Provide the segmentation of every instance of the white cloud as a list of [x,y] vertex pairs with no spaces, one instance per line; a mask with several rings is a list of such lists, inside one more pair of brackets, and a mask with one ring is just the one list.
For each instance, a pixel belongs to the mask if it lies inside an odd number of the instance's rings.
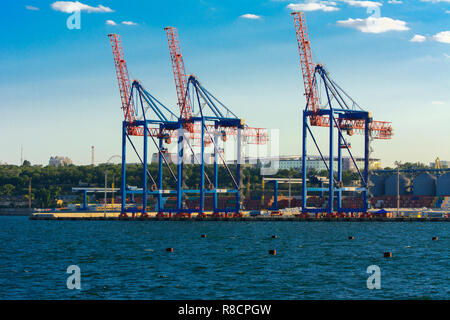
[[450,3],[450,0],[420,0],[423,2],[430,2],[434,3],[445,2]]
[[346,3],[352,6],[359,7],[371,8],[372,7],[381,7],[383,3],[371,1],[360,1],[346,0],[342,0]]
[[354,19],[350,18],[346,20],[341,20],[336,23],[341,26],[353,28],[365,33],[381,33],[389,31],[405,31],[410,29],[406,26],[406,22],[399,20],[395,20],[390,18],[384,17],[378,18],[370,17],[366,19]]
[[294,4],[292,3],[288,5],[287,4],[287,8],[293,11],[323,11],[327,12],[336,11],[340,9],[336,7],[336,2],[328,1],[308,1],[310,2]]
[[426,37],[421,35],[414,35],[412,39],[411,38],[410,42],[424,42],[426,41]]
[[433,36],[433,39],[436,41],[443,43],[449,43],[450,45],[450,31],[443,31]]
[[60,12],[70,13],[78,11],[85,11],[89,13],[93,12],[97,13],[102,12],[114,12],[111,8],[100,5],[96,7],[93,7],[82,3],[78,1],[72,2],[74,1],[57,1],[51,4],[51,8],[56,11],[62,11]]
[[445,53],[443,53],[444,57],[447,57],[445,58],[450,59],[450,55]]
[[[121,24],[126,25],[132,26],[137,25],[137,23],[130,21],[122,21]],[[116,26],[119,24],[117,23],[113,20],[106,20],[106,25]]]
[[403,2],[399,0],[389,0],[388,3],[391,4],[402,4]]
[[253,14],[244,14],[239,17],[241,18],[255,20],[263,18],[261,16]]
[[28,10],[34,11],[38,11],[41,10],[37,7],[32,6],[28,5],[25,5],[25,8]]
[[446,103],[443,101],[432,101],[432,104],[435,105],[443,105]]

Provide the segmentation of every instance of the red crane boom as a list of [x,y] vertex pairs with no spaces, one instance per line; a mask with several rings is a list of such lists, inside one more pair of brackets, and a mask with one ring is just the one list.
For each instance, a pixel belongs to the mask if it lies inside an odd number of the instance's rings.
[[[296,32],[303,78],[305,89],[305,94],[308,104],[308,109],[311,111],[316,112],[320,109],[319,104],[319,100],[316,83],[314,82],[315,64],[313,63],[309,38],[307,30],[306,23],[303,22],[305,18],[302,12],[293,13]],[[312,125],[317,126],[323,126],[324,119],[320,116],[312,116],[310,120]]]
[[167,35],[168,42],[174,76],[177,95],[181,118],[187,121],[192,118],[192,112],[189,98],[186,94],[187,84],[186,76],[183,59],[180,48],[177,29],[173,27],[167,27],[163,29],[166,31]]
[[108,36],[110,39],[114,58],[116,74],[117,76],[120,94],[125,121],[130,122],[135,121],[135,115],[134,111],[133,102],[130,98],[131,96],[131,89],[126,62],[124,56],[120,36],[116,34],[109,34]]

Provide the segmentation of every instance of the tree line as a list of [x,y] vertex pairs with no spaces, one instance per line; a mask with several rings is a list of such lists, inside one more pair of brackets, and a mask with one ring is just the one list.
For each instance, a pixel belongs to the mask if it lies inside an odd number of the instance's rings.
[[[68,195],[73,195],[72,187],[105,187],[105,172],[109,188],[114,180],[115,188],[121,188],[121,164],[100,164],[95,166],[85,165],[52,166],[32,165],[25,160],[23,165],[19,166],[13,165],[0,165],[0,196],[7,197],[20,196],[28,200],[29,188],[31,184],[31,198],[35,207],[54,207],[57,196]],[[243,196],[259,198],[262,193],[262,177],[258,166],[241,165],[242,190]],[[183,165],[183,172],[184,188],[199,189],[200,175],[199,165]],[[142,187],[143,175],[142,164],[126,164],[127,177],[126,184],[130,186]],[[233,179],[225,166],[219,166],[218,172],[219,188],[234,188],[233,178],[236,179],[236,165],[228,165],[229,169],[232,173]],[[163,188],[168,189],[176,189],[176,181],[172,175],[172,173],[176,176],[176,164],[171,164],[170,169],[164,164],[163,171]],[[283,178],[301,178],[300,170],[287,169],[277,171],[276,177]],[[151,176],[156,183],[158,179],[158,165],[154,163],[148,165],[148,185],[150,189],[153,184]],[[357,172],[343,172],[343,180],[344,186],[360,179]],[[205,165],[205,187],[210,188],[209,181],[213,182],[213,165]],[[328,177],[328,173],[325,169],[320,171],[310,170],[307,175],[308,179],[314,184],[313,177],[320,176]],[[400,169],[421,168],[428,168],[420,163],[406,163],[400,165]],[[290,187],[293,193],[300,193],[302,185],[294,184]],[[287,185],[280,185],[280,193],[287,190]],[[80,202],[80,198],[76,201]]]

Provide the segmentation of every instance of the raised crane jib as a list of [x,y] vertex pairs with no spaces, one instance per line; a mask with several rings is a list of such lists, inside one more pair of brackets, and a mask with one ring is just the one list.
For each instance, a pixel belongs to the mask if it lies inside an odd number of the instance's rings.
[[185,121],[189,121],[192,117],[192,110],[189,98],[187,94],[187,82],[184,64],[179,43],[178,34],[177,29],[173,27],[167,27],[163,29],[166,31],[174,76],[175,84],[177,93],[178,103],[180,110],[180,114],[181,118]]
[[121,42],[120,36],[116,34],[109,34],[108,37],[110,38],[114,60],[116,73],[117,77],[124,116],[125,121],[130,122],[134,122],[136,118],[135,117],[133,102],[131,98],[131,87],[127,67],[125,59]]
[[[312,59],[311,48],[306,23],[305,17],[303,12],[293,12],[294,21],[300,57],[301,66],[305,90],[305,96],[308,102],[308,110],[316,112],[320,109],[319,104],[319,100],[317,88],[317,85],[314,78],[315,70],[315,65]],[[326,125],[323,117],[314,115],[310,119],[312,125],[321,126]]]

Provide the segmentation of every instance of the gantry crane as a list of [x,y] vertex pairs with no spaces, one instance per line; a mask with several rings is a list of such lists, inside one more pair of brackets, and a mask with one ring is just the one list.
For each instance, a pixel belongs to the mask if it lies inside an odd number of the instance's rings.
[[[266,143],[268,138],[266,130],[261,128],[249,128],[245,126],[244,122],[200,84],[196,77],[191,75],[187,81],[176,32],[172,29],[168,29],[169,45],[175,77],[180,115],[176,115],[146,90],[138,80],[130,81],[122,46],[120,36],[113,34],[108,35],[111,42],[115,67],[124,116],[122,131],[122,184],[121,188],[122,200],[121,216],[126,217],[128,213],[139,213],[143,216],[147,216],[147,199],[150,194],[157,197],[157,211],[160,216],[166,213],[180,215],[190,214],[196,212],[203,216],[205,194],[209,193],[213,194],[214,202],[213,210],[215,214],[232,212],[235,216],[240,214],[240,172],[242,133],[247,137],[246,144],[261,144]],[[201,181],[199,190],[188,190],[183,187],[183,177],[184,147],[188,146],[196,159],[194,149],[195,141],[200,141],[201,151],[200,160],[196,160],[201,166]],[[129,188],[126,184],[126,148],[127,142],[131,145],[143,166],[142,177],[143,183],[142,188]],[[226,141],[226,135],[237,135],[237,168],[234,176],[221,153],[220,142]],[[147,163],[148,143],[149,137],[158,150],[159,161],[157,180],[148,171]],[[218,166],[219,158],[226,168],[236,188],[228,189],[220,189],[218,185]],[[232,209],[218,209],[217,204],[217,193],[236,193],[236,206]],[[204,159],[205,145],[214,144],[214,175],[211,180],[206,173]],[[166,157],[167,153],[166,145],[171,143],[172,138],[177,138],[177,173],[173,172]],[[200,194],[200,206],[194,209],[183,207],[183,194],[194,193]],[[164,190],[163,185],[163,163],[167,166],[177,186],[177,190]],[[127,194],[142,194],[142,208],[128,207],[126,202]],[[177,195],[177,205],[175,209],[164,208],[162,195]],[[130,137],[139,136],[143,137],[143,151],[141,155]],[[193,115],[191,105],[197,105],[200,115]],[[190,90],[196,98],[193,102],[189,98]],[[151,180],[151,185],[148,189],[147,180]]]
[[[114,61],[124,116],[122,128],[122,176],[121,195],[122,199],[121,216],[126,217],[128,212],[135,213],[140,212],[142,216],[147,216],[147,201],[148,195],[152,195],[157,196],[158,202],[158,209],[162,210],[162,193],[170,193],[163,189],[163,163],[165,163],[174,179],[178,180],[173,172],[166,157],[167,150],[163,145],[171,143],[171,139],[177,136],[177,130],[179,127],[178,117],[147,91],[138,80],[130,82],[126,63],[121,42],[120,36],[116,34],[108,34],[111,43]],[[126,184],[126,148],[127,142],[132,146],[143,167],[142,176],[143,184],[141,189],[135,188],[128,188]],[[158,177],[156,180],[151,174],[147,167],[148,137],[152,140],[159,152],[159,160]],[[128,207],[126,203],[127,194],[142,194],[142,208],[138,209],[132,207]],[[131,138],[133,136],[143,136],[143,152],[140,154],[137,149]],[[147,182],[149,178],[152,183],[149,189]],[[137,117],[138,112],[141,112],[141,118]]]
[[[241,183],[240,173],[242,136],[247,144],[265,144],[268,139],[266,128],[251,128],[245,125],[244,120],[239,118],[228,108],[208,91],[198,80],[195,76],[191,75],[187,78],[179,42],[178,31],[173,27],[165,27],[166,31],[175,83],[180,114],[180,121],[184,129],[184,138],[195,158],[195,153],[192,146],[200,146],[201,150],[200,157],[197,161],[200,166],[200,183],[199,190],[181,190],[181,193],[199,192],[200,196],[199,214],[203,214],[205,193],[213,193],[213,209],[214,215],[227,210],[217,208],[217,199],[218,193],[236,193],[236,206],[232,211],[236,215],[240,215],[240,195]],[[236,153],[237,157],[236,174],[232,174],[221,153],[220,143],[226,141],[227,136],[237,136]],[[218,163],[220,159],[234,183],[234,189],[218,189]],[[205,146],[213,144],[214,152],[214,174],[213,181],[205,174],[204,159]],[[182,173],[183,167],[182,155],[184,147],[180,146],[178,154],[181,161],[178,162],[178,171]],[[205,177],[209,184],[210,190],[206,190]],[[193,114],[195,104],[197,108],[197,115]],[[182,195],[178,198],[180,209]],[[183,179],[181,174],[178,179]]]
[[[331,215],[335,212],[341,213],[360,212],[366,213],[368,209],[368,178],[370,139],[390,139],[393,135],[391,122],[373,121],[370,111],[363,110],[337,83],[332,80],[322,64],[313,64],[311,49],[304,12],[292,12],[299,50],[302,75],[305,89],[306,105],[303,114],[302,161],[302,176],[303,184],[302,213],[313,212],[323,212],[324,209],[307,207],[307,197],[308,191],[328,191],[328,205],[326,212]],[[306,178],[307,138],[309,133],[329,173],[329,188],[308,188]],[[344,187],[342,181],[342,150],[347,150],[361,179],[361,187]],[[351,152],[351,146],[346,141],[343,135],[344,132],[351,136],[355,133],[361,133],[365,136],[364,149],[364,169],[362,174]],[[327,162],[314,136],[310,126],[329,127],[329,157]],[[342,208],[342,192],[363,192],[363,208]],[[336,127],[338,133],[337,178],[334,174],[334,133]],[[319,85],[324,88],[325,98],[323,104],[319,96]],[[337,203],[336,210],[334,210],[334,196],[337,191]]]

